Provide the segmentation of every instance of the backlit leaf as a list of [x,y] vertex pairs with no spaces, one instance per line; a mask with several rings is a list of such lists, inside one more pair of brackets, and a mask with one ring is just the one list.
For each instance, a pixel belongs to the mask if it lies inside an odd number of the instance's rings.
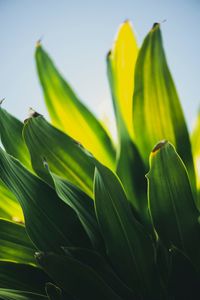
[[195,179],[193,161],[191,151],[191,147],[188,133],[183,113],[172,77],[168,67],[163,47],[160,26],[157,22],[146,37],[143,43],[139,53],[135,71],[135,86],[133,100],[133,120],[135,141],[147,166],[148,164],[148,160],[151,150],[157,142],[164,139],[168,140],[175,145],[177,151],[183,160],[188,170],[194,194],[196,190],[195,183]]
[[115,158],[115,152],[110,138],[104,128],[91,112],[80,101],[69,85],[63,78],[56,68],[48,55],[43,49],[41,45],[39,44],[36,50],[36,54],[35,54],[38,73],[43,90],[47,107],[53,124],[60,129],[65,132],[78,141],[91,152],[95,155],[96,158],[105,163],[108,167],[114,168]]

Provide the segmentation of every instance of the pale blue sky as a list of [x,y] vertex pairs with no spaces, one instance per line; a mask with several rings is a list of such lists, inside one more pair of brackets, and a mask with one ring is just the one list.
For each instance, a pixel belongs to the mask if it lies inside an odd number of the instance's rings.
[[34,60],[34,49],[36,40],[43,36],[42,43],[66,78],[71,84],[82,100],[98,115],[98,109],[101,102],[110,101],[110,95],[107,82],[105,56],[111,45],[119,24],[128,18],[132,21],[135,30],[140,44],[153,23],[166,19],[168,21],[162,24],[162,29],[165,48],[171,71],[173,75],[190,128],[200,104],[200,0],[148,1],[142,0],[138,1],[134,0],[89,1],[63,0],[52,1],[40,0],[0,0],[0,18],[1,22],[0,31],[1,46],[0,65],[0,98],[7,97],[3,106],[18,117],[22,119],[26,118],[29,106],[46,115],[42,93],[37,78]]

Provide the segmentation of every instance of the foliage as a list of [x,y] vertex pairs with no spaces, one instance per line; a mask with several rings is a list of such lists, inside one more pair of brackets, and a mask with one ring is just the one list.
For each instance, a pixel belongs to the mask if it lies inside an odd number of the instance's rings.
[[12,300],[48,299],[53,300],[87,300],[190,299],[198,299],[198,288],[200,281],[200,230],[199,225],[200,191],[200,116],[190,139],[176,89],[166,61],[159,24],[155,23],[139,49],[130,22],[126,21],[121,26],[112,48],[107,55],[108,74],[117,126],[118,142],[114,145],[112,137],[102,124],[79,99],[67,82],[65,81],[40,43],[37,44],[35,57],[40,81],[51,122],[46,121],[39,113],[32,111],[29,118],[22,123],[0,107],[0,134],[3,147],[0,152],[0,299]]

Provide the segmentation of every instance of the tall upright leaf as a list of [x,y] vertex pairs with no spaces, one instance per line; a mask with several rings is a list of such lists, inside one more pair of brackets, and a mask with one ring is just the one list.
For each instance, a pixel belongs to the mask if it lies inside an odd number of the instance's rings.
[[108,169],[96,161],[95,182],[94,190],[95,192],[95,202],[96,212],[100,228],[104,238],[108,256],[119,277],[131,288],[146,297],[156,297],[156,293],[159,293],[159,287],[156,288],[156,274],[154,260],[154,251],[152,242],[149,236],[145,232],[142,226],[135,220],[121,184],[117,176]]
[[114,168],[115,160],[115,152],[110,138],[101,124],[89,110],[84,105],[78,98],[67,82],[66,82],[58,71],[50,58],[39,43],[37,47],[35,55],[38,73],[43,90],[47,107],[53,124],[54,125],[65,132],[78,141],[91,152],[95,155],[96,158],[105,163],[108,167]]
[[189,137],[183,113],[172,77],[168,67],[163,47],[161,33],[159,24],[155,23],[153,27],[145,38],[139,53],[136,65],[135,74],[135,86],[133,100],[133,121],[135,141],[143,158],[147,166],[148,164],[148,158],[151,150],[157,142],[164,139],[168,140],[176,146],[177,151],[183,160],[188,170],[193,190],[195,194],[195,179],[193,162]]
[[70,246],[84,244],[86,248],[90,246],[89,240],[75,212],[60,199],[52,188],[43,181],[31,173],[19,162],[1,149],[0,150],[0,178],[14,194],[18,200],[23,210],[27,232],[38,249],[45,251],[56,251],[58,252],[61,246],[66,245]]
[[51,125],[40,115],[36,112],[36,117],[29,118],[25,123],[23,132],[24,138],[30,152],[33,168],[38,175],[52,185],[52,180],[43,165],[45,158],[48,162],[48,164],[52,172],[65,178],[82,189],[92,197],[92,186],[93,182],[94,166],[82,150],[82,148],[70,137]]
[[159,143],[153,150],[150,157],[150,170],[147,175],[148,181],[148,193],[150,209],[154,226],[160,238],[168,248],[172,247],[173,245],[184,252],[188,256],[189,256],[195,267],[197,267],[200,271],[200,228],[198,222],[199,213],[197,210],[192,193],[187,171],[180,157],[175,150],[175,148],[168,142],[164,141]]
[[199,111],[194,129],[191,136],[192,148],[194,163],[196,175],[196,181],[198,197],[197,203],[199,210],[200,208],[200,113]]
[[136,210],[141,216],[142,219],[146,219],[147,215],[147,201],[145,192],[146,188],[145,176],[145,168],[137,149],[131,138],[133,137],[132,114],[132,100],[134,85],[134,74],[135,64],[138,52],[136,41],[130,22],[126,21],[121,25],[112,49],[108,54],[107,59],[108,75],[112,96],[116,119],[117,123],[118,137],[117,162],[117,172],[124,186],[128,199],[132,204]]

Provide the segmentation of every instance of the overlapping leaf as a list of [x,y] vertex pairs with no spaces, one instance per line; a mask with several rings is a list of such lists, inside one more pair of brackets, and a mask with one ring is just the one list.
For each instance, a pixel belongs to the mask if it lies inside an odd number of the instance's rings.
[[141,158],[135,145],[131,139],[133,136],[132,113],[132,99],[134,87],[134,74],[135,64],[138,52],[137,44],[130,24],[127,20],[120,28],[115,42],[112,49],[108,54],[107,58],[108,76],[111,89],[113,102],[117,124],[118,136],[117,163],[117,172],[124,186],[128,199],[132,204],[136,210],[141,216],[142,220],[146,223],[148,218],[147,213],[146,185],[145,176],[145,168]]
[[100,251],[100,248],[102,251],[104,247],[102,238],[100,233],[95,214],[94,208],[94,204],[93,200],[78,188],[67,181],[63,179],[51,172],[50,173],[54,182],[56,190],[60,198],[76,212],[91,241],[94,247]]
[[181,159],[171,144],[165,141],[158,144],[154,149],[150,157],[150,170],[147,176],[148,180],[148,191],[150,210],[155,228],[160,238],[165,244],[169,248],[173,245],[180,249],[188,256],[189,256],[195,267],[200,268],[200,228],[198,222],[198,218],[199,214],[195,205],[187,172],[185,167]]
[[62,201],[51,187],[31,173],[21,164],[15,159],[0,149],[0,173],[1,179],[15,195],[22,207],[24,215],[27,232],[38,249],[45,251],[59,251],[59,248],[64,245],[82,245],[89,246],[89,240],[86,235],[79,220],[73,210]]
[[47,161],[51,171],[58,175],[67,179],[79,187],[92,197],[92,185],[94,170],[94,166],[82,150],[81,146],[68,136],[48,123],[42,116],[39,116],[31,118],[26,121],[23,132],[25,140],[31,155],[31,159],[34,170],[38,175],[52,185],[52,180],[43,165],[45,158]]
[[39,294],[28,292],[18,290],[10,289],[4,289],[0,288],[0,299],[3,300],[47,300],[48,298],[46,296]]
[[38,262],[60,287],[67,292],[68,292],[77,299],[83,300],[87,299],[106,300],[122,300],[98,275],[95,270],[82,263],[68,255],[64,256],[55,255],[50,253],[38,253],[37,258]]
[[57,127],[65,132],[78,141],[98,158],[108,166],[112,168],[114,167],[115,159],[115,152],[110,138],[98,120],[94,116],[80,101],[69,85],[60,74],[49,57],[40,44],[39,43],[35,54],[38,73],[43,90],[47,107],[53,124]]
[[107,168],[95,161],[96,166],[95,177],[95,185],[94,189],[95,193],[95,204],[96,212],[100,228],[104,238],[107,250],[108,256],[112,263],[117,273],[121,278],[130,288],[137,289],[138,292],[148,297],[156,297],[156,293],[160,291],[158,286],[155,290],[156,272],[154,262],[154,251],[151,239],[145,232],[142,226],[135,220],[121,184],[117,177]]
[[0,260],[8,260],[17,262],[21,263],[32,264],[36,265],[36,262],[34,258],[34,253],[36,249],[27,235],[24,225],[23,225],[8,221],[9,220],[0,219]]
[[45,284],[49,279],[48,277],[41,268],[36,267],[24,264],[9,262],[0,261],[0,286],[1,288],[12,289],[20,290],[30,292],[34,292],[40,294],[44,294],[45,292]]
[[133,120],[135,141],[147,166],[148,164],[148,158],[151,150],[158,141],[166,139],[176,146],[177,151],[183,160],[188,170],[194,194],[195,192],[195,180],[193,162],[191,151],[191,147],[188,133],[181,106],[179,100],[167,63],[162,43],[160,25],[156,23],[145,39],[139,53],[135,71],[135,86],[133,100]]

